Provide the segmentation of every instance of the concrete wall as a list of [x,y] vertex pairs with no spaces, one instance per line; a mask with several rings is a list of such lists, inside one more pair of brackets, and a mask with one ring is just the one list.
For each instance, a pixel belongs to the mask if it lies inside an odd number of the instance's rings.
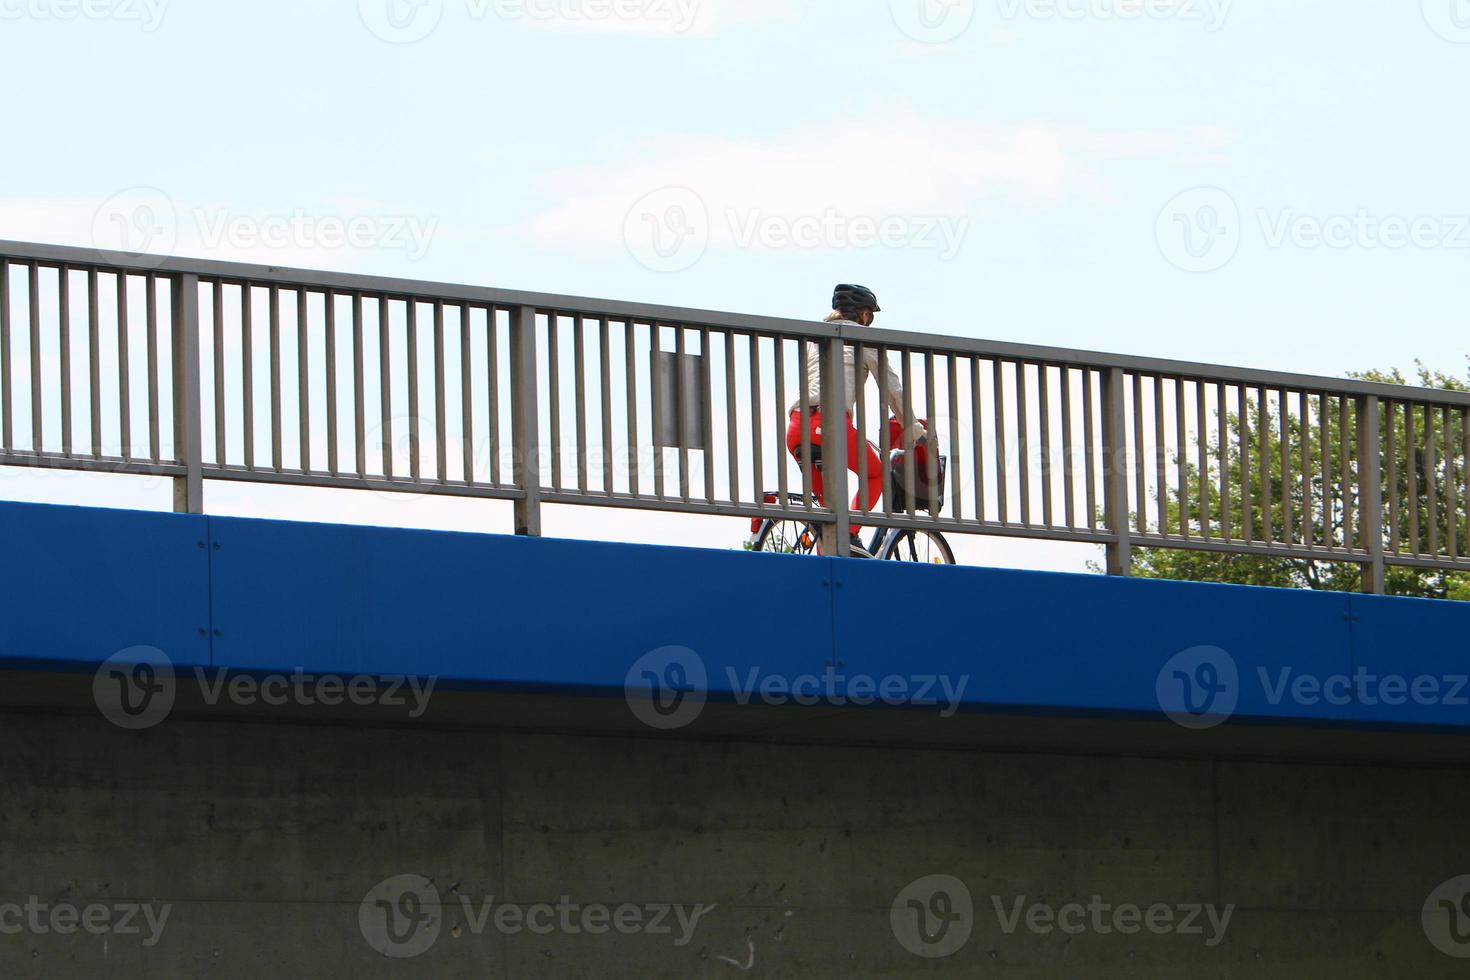
[[[888,977],[1426,978],[1464,976],[1466,964],[1435,949],[1421,924],[1421,906],[1439,883],[1470,871],[1470,773],[1462,769],[1024,754],[913,747],[840,747],[731,741],[175,718],[145,733],[125,733],[93,714],[39,711],[1,714],[0,903],[172,905],[157,944],[140,914],[138,935],[37,932],[0,935],[0,977],[540,977],[717,978],[743,975],[724,955],[763,977]],[[514,903],[715,904],[684,946],[672,935],[507,934],[469,930],[458,896]],[[1237,906],[1218,947],[1195,935],[1002,932],[992,902],[1089,903],[1096,894],[1108,903]],[[951,957],[927,960],[906,951],[890,923],[890,905],[910,882],[936,873],[962,879],[974,897],[973,935]],[[436,942],[416,958],[390,959],[372,949],[359,922],[360,905],[377,882],[399,875],[424,875],[446,902]]]

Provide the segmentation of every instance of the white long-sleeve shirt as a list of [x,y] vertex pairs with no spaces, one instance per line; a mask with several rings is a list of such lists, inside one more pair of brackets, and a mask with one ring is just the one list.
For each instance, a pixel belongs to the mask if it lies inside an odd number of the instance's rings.
[[[880,361],[878,350],[868,346],[863,352],[863,384],[869,375],[877,376],[880,371],[887,371],[887,390],[890,409],[895,416],[902,418],[904,413],[905,396],[900,378],[885,361]],[[809,407],[820,410],[822,406],[821,380],[824,344],[809,344],[806,368],[805,401]],[[861,391],[857,369],[856,347],[845,344],[843,353],[845,408],[850,412],[854,411]],[[803,396],[799,394],[788,411],[797,411],[802,404]],[[854,321],[835,321],[840,326],[861,326]]]

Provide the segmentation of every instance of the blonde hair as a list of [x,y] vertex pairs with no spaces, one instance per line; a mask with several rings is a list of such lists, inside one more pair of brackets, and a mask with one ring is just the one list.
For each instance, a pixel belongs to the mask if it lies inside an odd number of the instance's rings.
[[823,322],[831,323],[834,322],[845,321],[849,319],[847,315],[835,310],[826,316]]

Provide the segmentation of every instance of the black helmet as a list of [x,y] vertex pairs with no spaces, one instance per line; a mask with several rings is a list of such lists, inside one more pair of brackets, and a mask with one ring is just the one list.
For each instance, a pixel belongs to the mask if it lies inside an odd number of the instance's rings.
[[864,286],[848,284],[840,284],[835,289],[832,304],[833,309],[845,315],[852,314],[864,309],[871,310],[876,313],[881,311],[877,298],[873,291]]

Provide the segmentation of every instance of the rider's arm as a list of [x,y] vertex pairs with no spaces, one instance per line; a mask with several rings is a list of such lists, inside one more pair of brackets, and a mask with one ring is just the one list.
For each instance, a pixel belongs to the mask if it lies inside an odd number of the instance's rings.
[[[886,360],[880,359],[878,352],[871,348],[866,348],[863,353],[867,371],[876,377],[879,371],[886,372],[887,378],[888,407],[893,417],[899,420],[904,419],[907,393],[903,389],[901,378],[891,367]],[[916,420],[910,431],[903,433],[904,443],[911,445],[925,434],[924,427]]]

